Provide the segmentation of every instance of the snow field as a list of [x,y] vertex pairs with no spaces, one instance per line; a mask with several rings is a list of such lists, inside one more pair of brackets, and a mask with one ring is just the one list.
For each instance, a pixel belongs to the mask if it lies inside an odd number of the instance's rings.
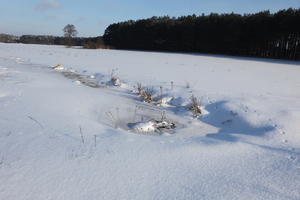
[[[63,47],[14,44],[0,44],[0,198],[7,199],[253,199],[299,199],[300,178],[300,141],[298,125],[300,118],[300,105],[298,100],[300,96],[300,72],[299,63],[272,60],[209,56],[193,54],[178,54],[128,51],[67,49]],[[159,134],[144,134],[131,132],[128,123],[136,123],[153,119],[159,120],[163,111],[168,119],[176,124],[175,132]],[[163,87],[163,96],[175,98],[166,106],[144,103],[133,88],[139,81],[146,87],[153,87],[157,98],[160,96],[160,87]],[[187,108],[192,93],[200,100],[204,114],[196,120]],[[121,87],[107,85],[111,77],[111,70],[117,68],[116,75],[125,84]],[[63,65],[67,71],[81,75],[70,78],[50,68],[58,64]],[[91,87],[90,82],[96,83],[104,87]],[[82,84],[83,80],[88,80],[87,84]],[[187,89],[186,82],[191,86]]]

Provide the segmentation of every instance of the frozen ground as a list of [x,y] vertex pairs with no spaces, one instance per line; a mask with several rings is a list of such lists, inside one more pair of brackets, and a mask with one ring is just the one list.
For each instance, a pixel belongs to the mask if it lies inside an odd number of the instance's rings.
[[[135,199],[263,199],[279,199],[300,200],[300,195],[300,63],[295,62],[228,57],[130,51],[67,49],[63,47],[0,43],[0,199],[11,200],[48,200]],[[171,102],[166,101],[162,106],[143,102],[134,88],[137,82],[154,90],[157,99],[161,96],[173,98]],[[175,129],[158,132],[135,131],[133,127],[140,128],[143,123],[149,126],[149,120],[159,120],[163,112],[168,120],[176,124]],[[187,108],[192,94],[200,100],[203,114],[195,120],[192,113]],[[117,68],[114,73],[122,82],[121,87],[116,87],[109,83],[112,70]],[[60,63],[66,68],[61,72],[51,68]]]

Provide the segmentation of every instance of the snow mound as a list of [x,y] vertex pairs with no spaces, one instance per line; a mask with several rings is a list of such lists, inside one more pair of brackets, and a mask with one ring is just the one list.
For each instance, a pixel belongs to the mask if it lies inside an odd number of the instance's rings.
[[174,98],[174,97],[167,96],[169,97],[164,97],[160,98],[157,102],[157,105],[159,105],[163,107],[168,107],[172,106],[170,105]]
[[205,109],[205,107],[204,106],[200,106],[201,112],[201,116],[200,114],[201,117],[205,116],[209,114],[209,111]]
[[65,69],[65,67],[63,65],[59,64],[57,65],[56,65],[53,69],[57,71],[60,71]]
[[129,127],[135,132],[139,133],[156,132],[161,132],[167,129],[175,129],[176,127],[176,125],[174,123],[163,120],[149,120],[151,121],[143,122],[139,122],[131,124],[129,124]]
[[132,127],[133,130],[137,132],[155,132],[156,128],[155,127],[155,123],[152,121],[148,121],[150,122],[138,122],[134,125]]

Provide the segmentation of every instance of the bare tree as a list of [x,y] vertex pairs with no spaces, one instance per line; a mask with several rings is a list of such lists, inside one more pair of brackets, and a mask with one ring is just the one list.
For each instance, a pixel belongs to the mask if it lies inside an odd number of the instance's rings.
[[69,24],[67,25],[63,28],[65,39],[66,37],[66,43],[67,47],[71,47],[72,45],[72,38],[77,36],[78,33],[75,26],[73,24]]

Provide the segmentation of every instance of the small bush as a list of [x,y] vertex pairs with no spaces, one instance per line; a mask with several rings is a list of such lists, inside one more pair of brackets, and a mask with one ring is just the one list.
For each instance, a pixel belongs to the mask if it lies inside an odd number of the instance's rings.
[[193,95],[190,97],[191,104],[189,108],[189,110],[193,111],[193,115],[195,118],[201,115],[202,113],[200,106],[200,103],[197,98]]
[[137,83],[136,88],[138,95],[142,97],[145,102],[150,103],[154,100],[153,99],[154,89],[152,88],[144,88],[141,83]]
[[141,94],[141,96],[144,100],[145,102],[150,103],[153,101],[153,96],[154,92],[153,88],[145,88],[145,90],[142,90],[140,96]]

